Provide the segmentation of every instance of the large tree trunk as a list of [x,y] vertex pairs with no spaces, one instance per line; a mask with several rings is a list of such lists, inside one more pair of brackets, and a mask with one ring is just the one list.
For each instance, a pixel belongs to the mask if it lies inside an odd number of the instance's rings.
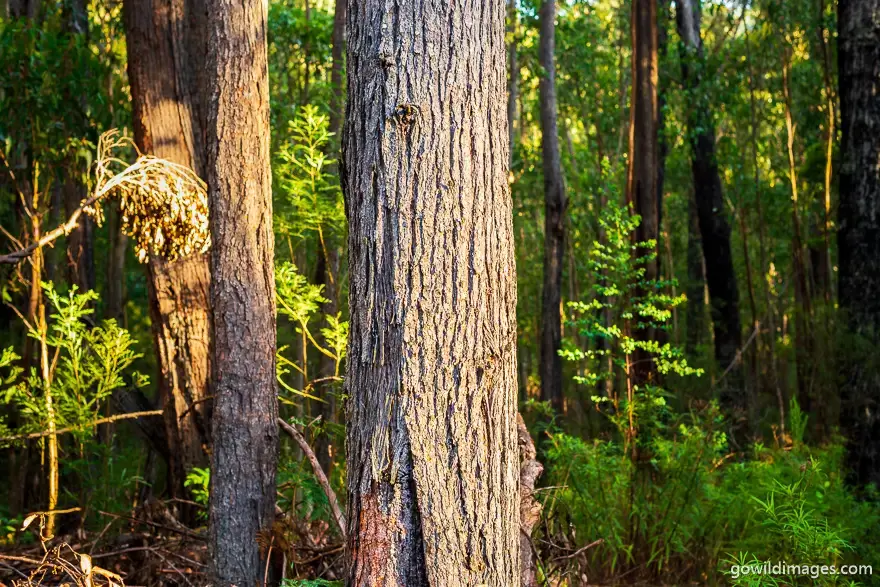
[[[141,151],[188,166],[204,177],[205,159],[199,76],[204,63],[204,38],[198,23],[199,0],[125,0],[124,5],[135,139]],[[184,481],[187,471],[193,467],[206,465],[210,436],[210,405],[208,387],[211,342],[209,290],[210,274],[206,254],[195,255],[171,262],[151,255],[148,266],[150,315],[159,370],[159,388],[169,446],[169,489],[172,497],[185,497]],[[182,505],[181,518],[192,519],[195,512]]]
[[[641,222],[633,236],[635,242],[659,241],[659,207],[657,202],[659,173],[658,116],[658,59],[657,0],[633,0],[631,20],[632,50],[632,96],[630,116],[630,133],[626,200],[633,212],[641,216]],[[655,378],[655,367],[648,353],[637,352],[634,357],[633,368],[630,379],[637,384]],[[660,276],[657,257],[644,263],[644,281],[654,281]],[[641,328],[632,332],[632,336],[641,340],[651,340],[655,338],[654,328]],[[648,251],[638,251],[637,256],[647,255]],[[657,252],[656,243],[653,252]]]
[[849,461],[855,482],[880,484],[880,372],[866,365],[876,364],[876,349],[880,341],[880,231],[880,25],[880,0],[842,0],[839,4],[839,78],[842,131],[838,246],[839,250],[839,298],[841,306],[848,312],[851,329],[863,339],[871,363],[856,360],[849,363],[848,381],[842,388],[842,427],[849,440]]
[[555,0],[543,0],[540,11],[539,61],[543,71],[539,83],[545,213],[544,253],[539,373],[541,384],[541,400],[550,402],[556,413],[562,415],[564,410],[564,403],[562,379],[562,359],[559,354],[562,338],[561,309],[561,293],[564,249],[566,200],[557,126],[557,109],[555,83]]
[[213,347],[211,380],[214,397],[209,539],[212,585],[247,587],[263,583],[266,551],[257,544],[260,538],[267,540],[274,520],[277,454],[276,317],[273,257],[274,251],[270,157],[269,95],[267,55],[267,2],[253,1],[209,0],[206,12],[209,34],[206,94],[209,98],[207,124],[207,172],[212,247],[210,255]]
[[504,0],[438,3],[419,0],[349,2],[349,97],[344,138],[344,185],[350,229],[349,248],[351,325],[346,384],[348,396],[349,586],[512,585],[519,583],[519,463],[516,428],[516,295],[511,202],[508,184]]
[[682,43],[681,65],[684,84],[690,97],[688,126],[692,155],[692,171],[696,206],[706,270],[714,337],[715,358],[722,372],[736,362],[722,386],[722,402],[729,410],[740,411],[745,409],[746,399],[742,389],[738,355],[741,344],[741,328],[739,312],[739,294],[730,241],[731,231],[725,212],[725,205],[715,151],[715,128],[703,85],[703,50],[700,32],[701,13],[699,0],[676,0],[677,31]]

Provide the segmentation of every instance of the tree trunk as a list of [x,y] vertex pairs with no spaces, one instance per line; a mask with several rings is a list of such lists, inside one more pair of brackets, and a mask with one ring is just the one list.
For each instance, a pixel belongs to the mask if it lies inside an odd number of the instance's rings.
[[[124,7],[128,53],[128,70],[131,87],[135,139],[141,151],[188,166],[204,177],[205,163],[202,114],[199,98],[199,72],[204,64],[204,38],[197,20],[199,11],[198,0],[125,0]],[[170,450],[168,486],[172,497],[186,497],[185,476],[190,468],[206,466],[210,441],[210,406],[208,386],[211,341],[209,292],[210,278],[207,255],[195,254],[172,262],[151,255],[148,263],[149,301],[155,350],[159,366],[159,390]],[[193,521],[195,511],[183,505],[180,512],[184,520]]]
[[562,338],[561,295],[564,250],[566,197],[561,162],[557,124],[557,111],[555,81],[555,0],[543,0],[540,11],[539,59],[542,70],[539,86],[544,186],[545,220],[544,253],[539,373],[541,384],[541,401],[549,401],[557,414],[562,415],[564,411],[564,403],[562,379],[562,359],[559,354]]
[[715,128],[703,86],[703,49],[700,34],[701,13],[699,0],[677,0],[677,32],[682,42],[682,75],[689,98],[689,136],[692,154],[692,170],[696,204],[705,264],[714,336],[715,358],[722,373],[732,364],[736,364],[722,384],[722,404],[732,411],[745,410],[747,401],[743,392],[738,354],[741,346],[741,326],[739,312],[739,295],[730,240],[731,229],[725,214],[725,205],[715,151]]
[[209,0],[206,12],[209,34],[206,94],[209,98],[207,122],[207,176],[212,244],[210,256],[213,347],[211,379],[214,401],[212,429],[213,439],[209,525],[210,568],[213,585],[248,587],[263,583],[267,550],[260,548],[259,542],[267,543],[274,519],[275,487],[278,441],[276,371],[276,314],[273,258],[274,250],[270,156],[270,127],[267,52],[267,2],[249,1]]
[[[636,242],[654,241],[655,254],[659,237],[659,207],[657,201],[659,170],[658,119],[658,57],[657,0],[633,0],[631,20],[632,50],[632,96],[630,118],[630,133],[626,198],[627,204],[631,206],[632,212],[641,216],[641,222],[633,236]],[[655,365],[647,353],[637,352],[634,358],[634,370],[630,378],[638,384],[656,377]],[[658,280],[659,272],[657,257],[644,263],[644,281]],[[642,340],[653,340],[655,336],[653,328],[641,328],[630,333],[633,337]],[[645,255],[650,251],[638,251],[637,256]]]
[[520,75],[518,53],[518,37],[519,32],[518,13],[515,0],[508,0],[508,28],[511,39],[508,48],[508,83],[507,106],[509,137],[511,168],[513,164],[513,160],[519,131],[517,111],[517,106],[519,98],[519,79]]
[[[880,341],[880,239],[880,110],[880,6],[880,0],[841,0],[838,11],[839,51],[839,90],[842,128],[838,246],[839,250],[839,298],[841,307],[847,311],[851,329],[864,340],[867,352],[876,364],[876,349]],[[852,361],[847,383],[842,387],[842,427],[849,440],[848,458],[854,481],[861,484],[872,483],[880,485],[880,374],[860,361]]]
[[686,289],[687,303],[687,316],[686,355],[694,356],[698,347],[702,342],[705,329],[704,321],[705,313],[705,266],[702,245],[700,238],[699,225],[696,203],[692,197],[688,199],[688,233],[686,263],[687,267],[687,285]]
[[344,139],[344,189],[350,226],[349,249],[351,326],[346,383],[348,397],[349,586],[514,585],[519,582],[519,462],[516,427],[516,297],[511,198],[507,180],[509,152],[506,101],[504,0],[437,3],[420,0],[350,2],[348,101]]

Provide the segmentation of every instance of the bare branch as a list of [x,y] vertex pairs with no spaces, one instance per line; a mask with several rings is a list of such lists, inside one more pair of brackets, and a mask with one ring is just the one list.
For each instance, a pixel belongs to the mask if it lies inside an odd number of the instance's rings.
[[309,460],[317,478],[323,489],[329,501],[334,518],[339,528],[344,540],[346,536],[346,527],[344,515],[342,513],[336,495],[331,486],[314,452],[305,439],[296,428],[286,422],[282,418],[277,418],[278,423],[285,432],[294,439]]

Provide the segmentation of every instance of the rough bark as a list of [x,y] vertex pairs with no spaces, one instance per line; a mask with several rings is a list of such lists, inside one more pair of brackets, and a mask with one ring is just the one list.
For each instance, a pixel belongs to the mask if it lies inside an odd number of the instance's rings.
[[[880,341],[880,239],[880,0],[841,0],[838,11],[839,51],[839,91],[842,128],[838,246],[839,250],[839,303],[848,313],[851,330],[864,339],[873,356]],[[880,483],[880,375],[875,367],[853,361],[849,366],[849,379],[842,389],[842,427],[849,440],[849,463],[856,483]]]
[[438,3],[415,0],[349,2],[348,105],[343,145],[345,168],[343,185],[350,227],[349,248],[351,325],[346,384],[348,397],[349,586],[514,585],[519,581],[519,464],[516,429],[516,298],[511,199],[507,179],[509,157],[506,100],[504,0]]
[[206,75],[207,112],[207,176],[212,244],[210,255],[213,348],[211,378],[214,399],[212,429],[213,443],[209,525],[210,570],[213,586],[249,587],[263,582],[267,553],[258,543],[265,542],[273,524],[278,440],[275,360],[276,354],[276,314],[273,257],[274,247],[270,160],[270,129],[267,51],[267,3],[258,1],[208,0],[205,14],[209,32]]
[[[641,222],[633,236],[635,242],[659,241],[659,207],[657,203],[659,163],[658,128],[658,57],[657,0],[633,0],[631,19],[632,51],[632,86],[630,120],[630,132],[626,200],[633,212],[641,216]],[[652,379],[656,376],[655,367],[650,357],[638,351],[634,358],[634,369],[631,379],[637,383]],[[660,276],[657,258],[644,263],[644,280],[649,281],[656,280]],[[631,333],[633,337],[643,340],[654,340],[654,328],[640,328]],[[645,255],[648,251],[638,251],[639,256]]]
[[[128,71],[131,87],[135,141],[141,151],[185,165],[205,176],[205,159],[202,115],[199,99],[199,71],[204,67],[203,36],[199,23],[200,0],[126,0],[123,4],[128,48]],[[210,404],[208,386],[211,347],[209,290],[210,278],[207,255],[197,254],[171,262],[152,255],[147,266],[149,302],[155,350],[159,366],[159,390],[169,444],[169,490],[173,497],[185,497],[184,479],[189,468],[207,465],[210,440]],[[182,506],[181,517],[192,520],[195,511]]]
[[559,353],[562,337],[561,298],[564,249],[566,196],[560,155],[555,82],[555,0],[543,0],[540,11],[539,59],[542,71],[539,87],[542,142],[542,162],[544,181],[544,250],[539,374],[541,383],[541,400],[550,402],[556,413],[562,415],[564,411],[564,403],[562,379],[562,359]]
[[[703,48],[700,33],[701,12],[699,0],[678,0],[676,14],[678,34],[682,42],[682,75],[689,98],[688,121],[694,191],[706,272],[714,337],[714,354],[722,372],[738,359],[738,353],[741,346],[741,327],[739,311],[739,294],[730,241],[731,229],[725,213],[725,206],[715,150],[715,130],[702,77]],[[739,384],[741,371],[738,364],[727,376],[727,380],[722,387],[722,402],[732,409],[745,409],[746,399]]]

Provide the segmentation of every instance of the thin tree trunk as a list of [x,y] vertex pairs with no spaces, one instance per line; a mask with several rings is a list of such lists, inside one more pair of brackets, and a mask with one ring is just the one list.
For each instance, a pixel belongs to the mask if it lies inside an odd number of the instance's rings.
[[[880,0],[841,0],[838,10],[839,58],[838,64],[842,138],[841,151],[838,247],[839,251],[839,298],[841,307],[847,312],[851,330],[859,336],[867,357],[876,362],[876,349],[880,341],[880,243],[880,122],[880,27]],[[848,364],[848,378],[842,389],[841,427],[848,438],[848,461],[854,481],[859,484],[880,483],[880,375],[858,359]]]
[[508,82],[507,105],[511,167],[513,166],[513,160],[515,153],[515,147],[518,140],[519,126],[519,120],[517,108],[519,97],[519,79],[520,75],[518,53],[518,36],[519,32],[518,13],[515,0],[508,0],[508,33],[510,37],[510,42],[508,46]]
[[[653,252],[658,253],[659,231],[658,202],[659,158],[658,131],[659,116],[658,105],[658,57],[657,0],[633,0],[631,20],[632,50],[632,91],[630,121],[629,161],[626,190],[626,200],[633,213],[641,215],[641,222],[633,236],[634,241],[639,243],[654,241]],[[649,354],[638,351],[633,358],[633,368],[629,378],[631,383],[639,384],[656,378],[655,366]],[[644,262],[644,281],[651,282],[659,278],[658,255],[651,260]],[[655,336],[654,328],[637,328],[630,335],[639,340],[653,340]],[[648,251],[638,251],[637,256],[647,255]]]
[[[128,53],[128,69],[132,97],[135,140],[140,150],[187,166],[203,176],[205,172],[203,125],[198,94],[200,89],[199,76],[204,63],[203,36],[197,21],[199,10],[198,0],[125,0],[124,7]],[[168,487],[173,497],[186,497],[185,477],[190,468],[206,466],[210,443],[210,403],[208,385],[211,346],[209,289],[210,277],[207,255],[197,254],[171,262],[151,254],[147,267],[149,303],[154,343],[159,369],[159,390],[170,450]],[[195,510],[180,503],[180,517],[187,522],[195,521]]]
[[787,148],[792,207],[791,212],[793,235],[791,244],[795,301],[794,315],[795,321],[795,344],[797,395],[800,406],[806,413],[812,413],[814,424],[821,427],[824,423],[823,405],[814,404],[810,391],[810,378],[811,362],[816,358],[812,351],[812,336],[809,328],[811,312],[807,270],[804,255],[804,244],[800,219],[798,181],[794,149],[795,145],[795,128],[792,112],[790,85],[790,50],[787,37],[783,33],[782,64],[782,80],[787,141]]
[[[333,91],[331,95],[330,132],[334,134],[333,143],[336,152],[341,142],[341,129],[344,112],[343,108],[346,11],[346,0],[337,0],[334,14],[331,57],[331,84]],[[323,314],[335,316],[340,310],[339,299],[340,295],[339,274],[341,247],[334,242],[324,242],[323,236],[318,248],[319,260],[318,282],[324,285],[323,295],[327,301],[322,309]],[[336,423],[336,396],[330,378],[337,375],[338,366],[335,360],[322,353],[319,355],[318,378],[327,381],[323,388],[328,391],[322,394],[325,402],[320,405],[320,413],[324,422],[330,424]],[[330,435],[325,432],[316,439],[315,452],[324,471],[329,475],[332,467],[333,448]],[[339,155],[334,152],[334,158]]]
[[715,358],[722,373],[733,365],[721,387],[721,403],[736,418],[744,416],[748,401],[742,391],[742,374],[740,366],[741,326],[739,311],[739,294],[731,245],[731,230],[726,216],[720,176],[715,153],[715,129],[703,85],[703,49],[700,30],[701,16],[699,0],[677,0],[677,32],[682,42],[682,75],[691,102],[689,106],[689,135],[691,147],[694,190],[706,270],[714,335]]
[[350,2],[348,107],[344,143],[344,184],[350,228],[349,249],[351,326],[346,386],[348,396],[349,586],[516,585],[520,579],[519,462],[516,427],[516,293],[511,201],[507,179],[509,152],[506,100],[504,0],[439,3],[414,0]]
[[544,186],[544,250],[539,374],[541,383],[541,400],[550,402],[556,413],[562,415],[564,411],[564,403],[562,377],[562,359],[559,353],[562,337],[561,297],[564,254],[566,196],[560,155],[555,82],[555,0],[543,0],[540,11],[540,26],[539,57],[542,73],[539,84]]
[[699,223],[696,203],[693,197],[689,197],[688,205],[687,273],[688,277],[686,290],[687,302],[687,331],[685,347],[688,356],[694,356],[698,347],[702,342],[705,331],[705,267],[702,244],[700,238]]
[[213,348],[211,378],[214,401],[212,428],[213,438],[209,524],[210,573],[213,585],[248,587],[262,583],[267,567],[267,551],[258,544],[269,541],[274,518],[278,439],[275,360],[276,354],[276,313],[273,257],[274,249],[270,160],[270,126],[266,28],[268,3],[257,1],[208,0],[205,15],[209,33],[206,93],[209,97],[207,121],[207,177],[212,245],[210,256]]

